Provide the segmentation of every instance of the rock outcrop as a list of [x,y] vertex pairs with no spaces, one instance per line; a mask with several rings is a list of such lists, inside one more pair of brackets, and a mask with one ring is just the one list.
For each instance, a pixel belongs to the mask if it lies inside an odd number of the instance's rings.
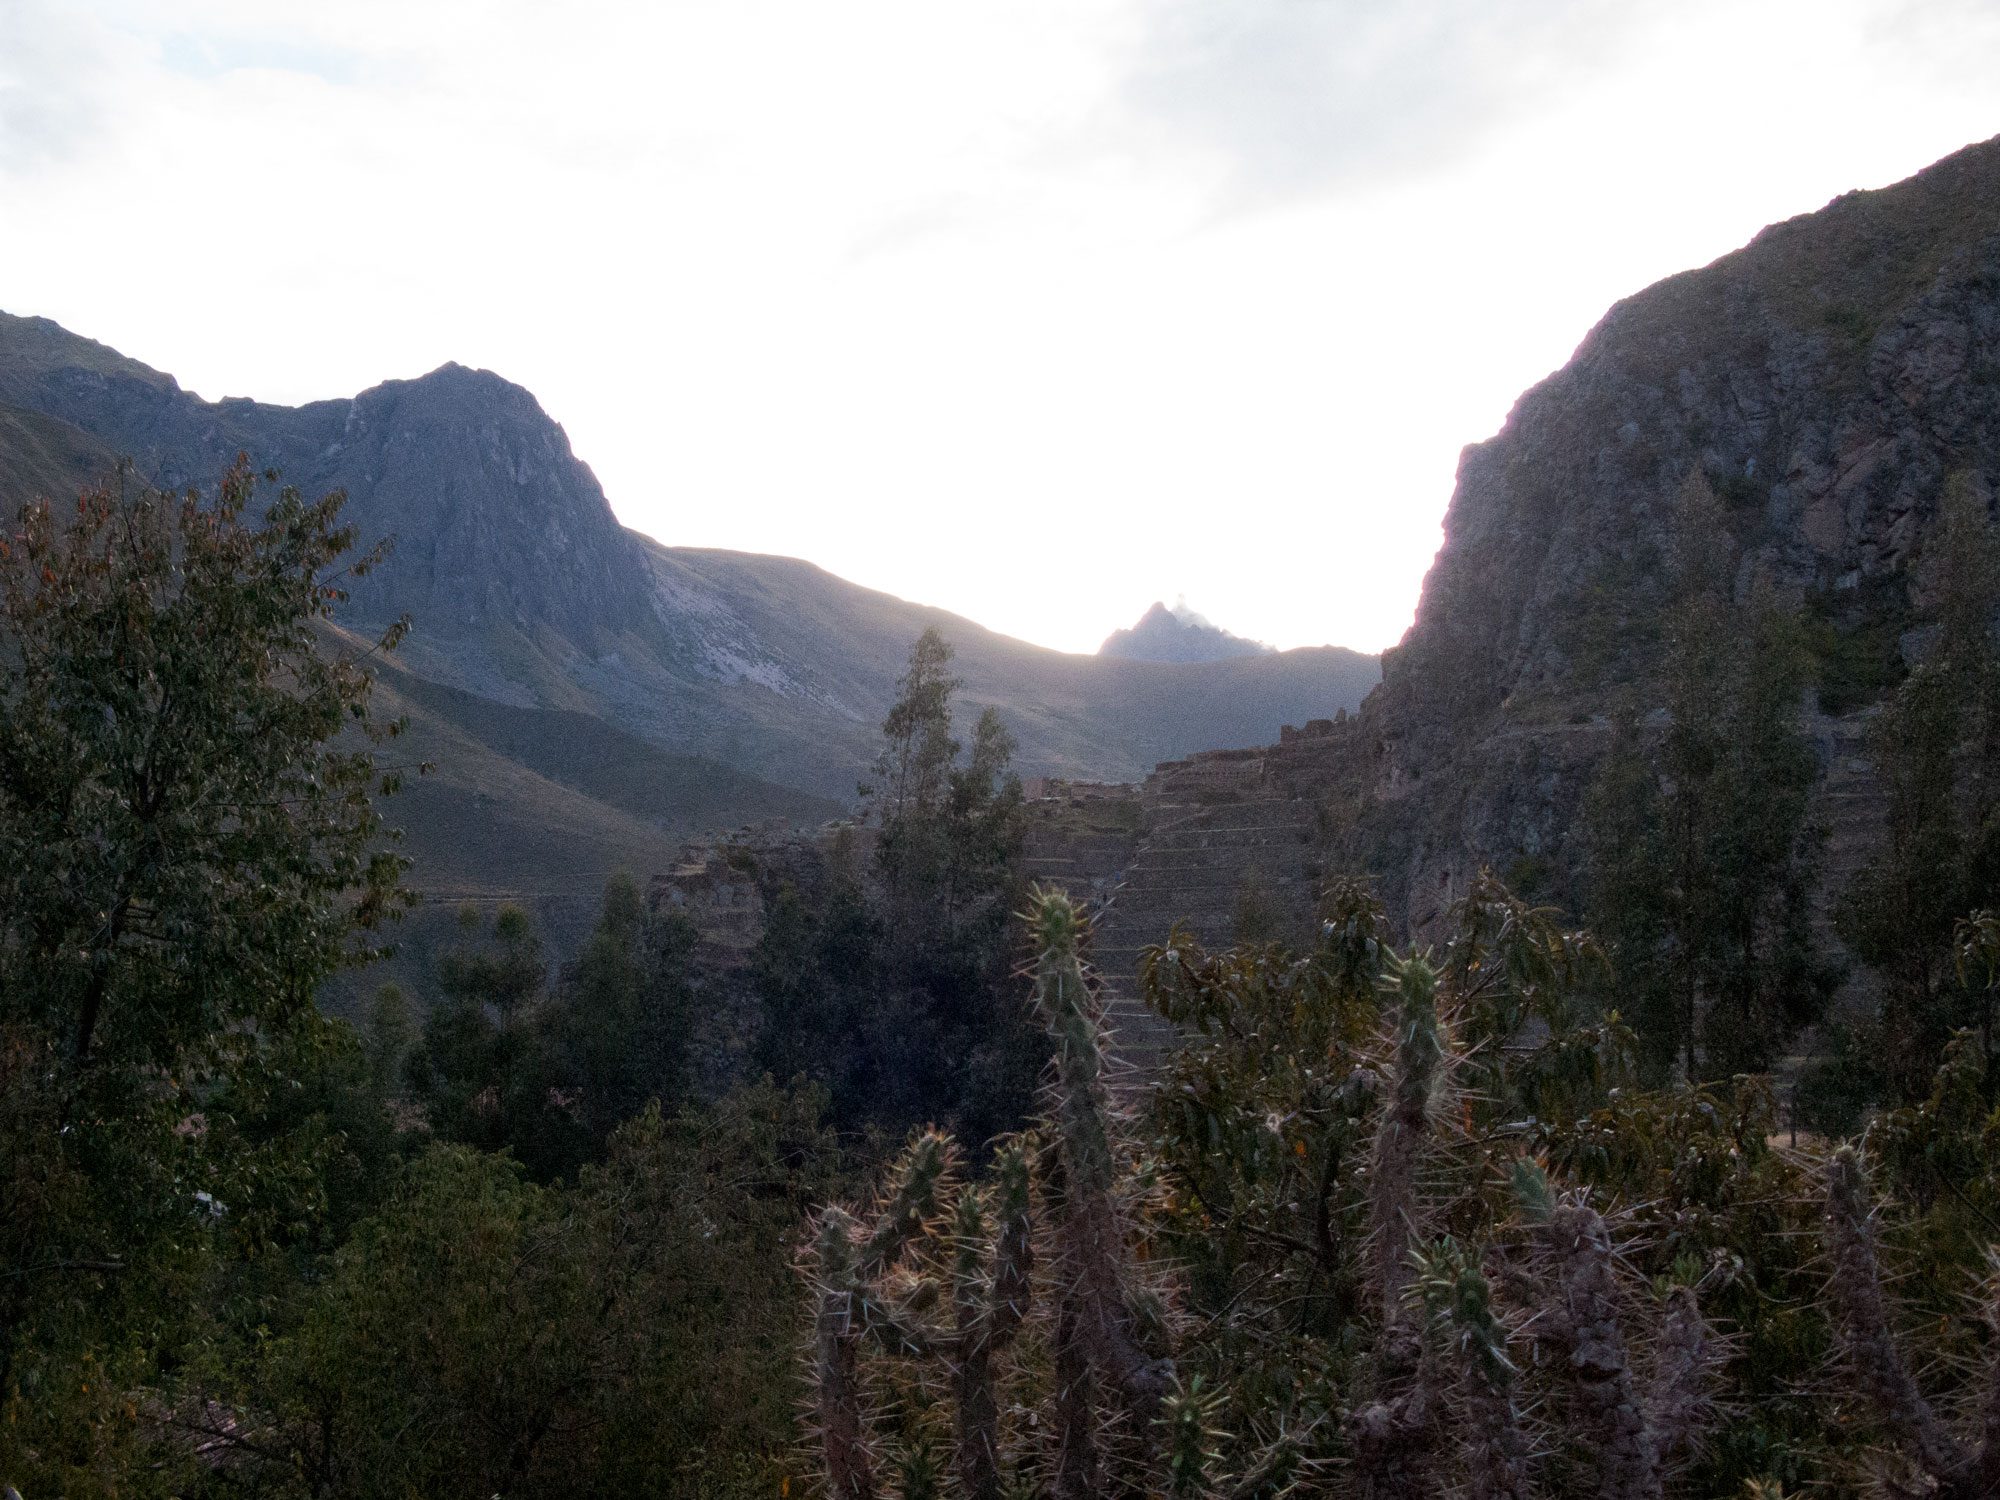
[[1348,811],[1345,857],[1383,873],[1404,919],[1421,928],[1482,864],[1536,873],[1558,897],[1575,862],[1578,800],[1610,738],[1604,716],[1623,700],[1648,710],[1648,675],[1658,658],[1670,521],[1679,485],[1699,467],[1728,506],[1741,596],[1760,572],[1820,628],[1815,734],[1829,767],[1856,743],[1851,715],[1893,675],[1919,610],[1910,563],[1935,525],[1946,476],[1963,471],[1990,505],[2000,477],[2000,139],[1970,147],[1887,189],[1846,194],[1818,212],[1769,227],[1743,249],[1616,304],[1563,369],[1521,397],[1498,436],[1465,449],[1440,548],[1410,632],[1385,658],[1383,685],[1329,747],[1322,794]]

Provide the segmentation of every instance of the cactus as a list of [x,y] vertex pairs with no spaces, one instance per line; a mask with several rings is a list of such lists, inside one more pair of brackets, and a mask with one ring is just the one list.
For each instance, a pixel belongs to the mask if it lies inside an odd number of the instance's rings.
[[1656,1435],[1657,1452],[1664,1467],[1676,1456],[1698,1449],[1712,1405],[1712,1389],[1721,1351],[1690,1285],[1677,1285],[1668,1291],[1658,1337],[1653,1388],[1648,1401],[1648,1421]]
[[1384,1329],[1394,1329],[1409,1322],[1404,1293],[1412,1274],[1411,1248],[1418,1236],[1417,1167],[1430,1128],[1433,1099],[1445,1061],[1445,1049],[1436,1006],[1437,976],[1427,959],[1414,955],[1391,963],[1385,987],[1396,1000],[1396,1070],[1393,1091],[1374,1136],[1369,1191],[1370,1228],[1376,1286]]
[[1472,1257],[1453,1241],[1446,1240],[1414,1258],[1414,1290],[1432,1313],[1449,1324],[1459,1361],[1461,1399],[1457,1409],[1466,1449],[1471,1500],[1527,1500],[1533,1492],[1528,1466],[1529,1445],[1520,1423],[1515,1391],[1519,1371],[1507,1355],[1508,1332],[1493,1311],[1491,1286]]
[[859,1358],[861,1340],[872,1331],[878,1338],[895,1324],[877,1289],[881,1276],[925,1230],[952,1162],[952,1142],[936,1132],[926,1132],[913,1139],[896,1164],[872,1225],[865,1231],[849,1211],[833,1204],[820,1213],[813,1253],[813,1271],[817,1297],[813,1371],[817,1413],[829,1494],[837,1500],[874,1500],[878,1490],[862,1398]]
[[[1056,1048],[1046,1136],[1003,1141],[986,1184],[951,1189],[952,1143],[934,1131],[917,1137],[901,1158],[867,1225],[838,1205],[822,1211],[810,1260],[818,1299],[813,1374],[829,1493],[837,1500],[873,1500],[880,1493],[863,1396],[863,1352],[943,1365],[956,1400],[956,1489],[969,1500],[1002,1500],[1000,1372],[1004,1353],[1027,1323],[1037,1257],[1033,1168],[1040,1161],[1040,1200],[1055,1292],[1046,1322],[1054,1347],[1055,1492],[1068,1500],[1105,1494],[1107,1422],[1149,1475],[1163,1441],[1172,1447],[1169,1478],[1185,1494],[1199,1478],[1187,1445],[1215,1406],[1213,1395],[1177,1387],[1173,1361],[1149,1350],[1167,1333],[1166,1303],[1147,1288],[1122,1200],[1130,1188],[1117,1164],[1100,1023],[1078,953],[1081,924],[1076,908],[1060,892],[1036,891],[1028,920],[1040,949],[1034,1000]],[[929,1449],[902,1458],[901,1490],[934,1486]]]
[[1384,987],[1395,999],[1396,1068],[1392,1089],[1374,1133],[1368,1191],[1372,1288],[1381,1318],[1377,1349],[1378,1399],[1355,1413],[1349,1425],[1357,1460],[1372,1494],[1419,1497],[1433,1493],[1430,1475],[1442,1402],[1441,1373],[1427,1360],[1418,1324],[1406,1301],[1416,1267],[1410,1251],[1421,1229],[1416,1175],[1431,1127],[1434,1098],[1446,1064],[1445,1040],[1437,1010],[1437,975],[1427,958],[1415,954],[1389,964]]
[[1874,1223],[1862,1161],[1853,1146],[1843,1146],[1828,1167],[1826,1221],[1832,1265],[1829,1288],[1842,1347],[1859,1386],[1895,1442],[1930,1476],[1937,1500],[1969,1500],[2000,1495],[2000,1353],[1995,1354],[1983,1407],[1980,1448],[1974,1453],[1954,1435],[1920,1391],[1892,1331],[1881,1278]]
[[1624,1302],[1615,1268],[1617,1258],[1604,1220],[1582,1193],[1559,1198],[1538,1163],[1517,1161],[1512,1174],[1525,1216],[1534,1227],[1538,1256],[1549,1293],[1535,1320],[1536,1336],[1564,1357],[1603,1500],[1658,1500],[1670,1459],[1692,1445],[1707,1407],[1718,1350],[1691,1288],[1682,1286],[1669,1291],[1656,1340],[1658,1355],[1649,1388],[1642,1389],[1626,1346]]
[[[954,1250],[952,1274],[955,1327],[947,1358],[953,1370],[957,1413],[958,1469],[962,1491],[971,1500],[999,1500],[1002,1490],[999,1460],[999,1404],[993,1363],[1016,1335],[1028,1311],[1033,1256],[1028,1143],[1016,1139],[997,1152],[992,1190],[967,1189],[960,1197],[953,1229]],[[989,1235],[986,1212],[990,1197],[999,1221],[998,1234]]]
[[1222,1403],[1217,1393],[1204,1390],[1204,1378],[1198,1373],[1184,1385],[1179,1385],[1163,1400],[1160,1422],[1165,1438],[1167,1492],[1174,1497],[1200,1496],[1209,1492],[1209,1481],[1218,1460],[1217,1441],[1224,1435],[1213,1425]]
[[[1139,1337],[1145,1321],[1131,1294],[1128,1237],[1116,1200],[1117,1179],[1105,1082],[1101,1027],[1077,949],[1083,925],[1076,906],[1058,889],[1038,889],[1031,894],[1028,922],[1038,954],[1034,1003],[1055,1046],[1055,1137],[1062,1178],[1060,1194],[1050,1196],[1051,1215],[1057,1220],[1059,1293],[1066,1336],[1059,1340],[1059,1353],[1071,1343],[1129,1419],[1144,1446],[1176,1375],[1172,1359],[1149,1356]],[[1064,1390],[1081,1392],[1081,1380],[1064,1381]]]

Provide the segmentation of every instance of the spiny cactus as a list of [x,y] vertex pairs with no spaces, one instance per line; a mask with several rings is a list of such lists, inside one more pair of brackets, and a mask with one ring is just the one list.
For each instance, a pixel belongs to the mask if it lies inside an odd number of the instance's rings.
[[1371,1494],[1420,1497],[1433,1491],[1430,1478],[1442,1395],[1439,1372],[1427,1367],[1421,1331],[1405,1297],[1415,1270],[1410,1250],[1420,1234],[1421,1208],[1417,1190],[1418,1172],[1446,1059],[1445,1040],[1437,1010],[1437,974],[1425,956],[1413,955],[1390,963],[1383,987],[1394,1002],[1396,1062],[1392,1087],[1374,1131],[1368,1189],[1372,1286],[1381,1319],[1377,1348],[1378,1399],[1356,1412],[1349,1423],[1358,1465]]
[[1664,1466],[1676,1456],[1698,1450],[1713,1404],[1713,1388],[1721,1354],[1715,1334],[1700,1309],[1693,1286],[1682,1284],[1668,1290],[1656,1345],[1654,1381],[1648,1403],[1648,1422],[1656,1435],[1657,1451]]
[[1198,1374],[1184,1384],[1178,1384],[1163,1401],[1159,1423],[1164,1435],[1168,1494],[1177,1497],[1192,1497],[1207,1494],[1218,1459],[1216,1444],[1223,1435],[1214,1424],[1223,1402],[1217,1393],[1204,1389],[1204,1377]]
[[1083,924],[1075,904],[1060,890],[1038,889],[1031,894],[1028,923],[1038,954],[1035,1005],[1055,1045],[1055,1115],[1061,1186],[1048,1200],[1058,1239],[1058,1274],[1062,1321],[1093,1374],[1101,1378],[1144,1444],[1176,1375],[1171,1359],[1149,1355],[1141,1340],[1144,1318],[1131,1293],[1127,1228],[1118,1209],[1100,1024],[1077,950]]
[[[1102,1496],[1108,1469],[1118,1489],[1159,1477],[1161,1445],[1186,1460],[1190,1414],[1212,1411],[1213,1397],[1197,1391],[1180,1402],[1173,1361],[1164,1356],[1168,1304],[1150,1288],[1126,1205],[1133,1183],[1117,1161],[1100,1023],[1077,951],[1082,921],[1061,892],[1036,891],[1028,917],[1040,953],[1033,995],[1055,1047],[1055,1074],[1043,1133],[1004,1141],[985,1184],[952,1189],[953,1146],[934,1132],[916,1138],[897,1164],[869,1224],[837,1206],[821,1212],[811,1258],[818,1301],[813,1374],[828,1487],[835,1500],[874,1500],[879,1491],[863,1398],[863,1353],[944,1367],[956,1400],[956,1489],[969,1500],[1000,1500],[1003,1495],[1001,1380],[1005,1352],[1028,1323],[1037,1259],[1045,1259],[1053,1294],[1035,1335],[1052,1343],[1051,1431],[1055,1437],[1054,1491],[1065,1500]],[[900,1489],[933,1485],[928,1451],[902,1457]],[[1184,1488],[1194,1471],[1183,1462],[1165,1476]]]
[[1414,955],[1391,963],[1384,988],[1395,1003],[1396,1071],[1392,1091],[1374,1135],[1369,1192],[1369,1217],[1376,1286],[1384,1329],[1402,1325],[1409,1319],[1404,1293],[1412,1274],[1411,1247],[1419,1238],[1416,1181],[1422,1150],[1430,1131],[1433,1102],[1446,1054],[1436,1003],[1438,980],[1428,959]]
[[[999,1454],[999,1405],[994,1362],[1017,1333],[1029,1309],[1033,1255],[1028,1143],[1015,1139],[997,1153],[991,1189],[969,1189],[961,1195],[953,1227],[952,1281],[955,1328],[946,1356],[953,1370],[957,1412],[958,1472],[963,1493],[972,1500],[999,1500],[1002,1490]],[[997,1235],[988,1228],[988,1203],[998,1221]]]
[[1468,1492],[1474,1500],[1527,1500],[1533,1492],[1528,1466],[1529,1444],[1521,1426],[1516,1396],[1519,1371],[1507,1354],[1508,1332],[1494,1312],[1490,1285],[1472,1256],[1449,1238],[1413,1257],[1413,1290],[1434,1315],[1448,1324],[1459,1363],[1461,1399],[1456,1410],[1467,1456]]
[[1832,1157],[1827,1176],[1827,1235],[1832,1264],[1829,1288],[1840,1338],[1854,1377],[1894,1440],[1931,1478],[1937,1500],[1989,1500],[2000,1493],[2000,1348],[1996,1348],[1983,1407],[1981,1441],[1977,1452],[1960,1442],[1920,1391],[1891,1329],[1881,1278],[1875,1228],[1862,1161],[1854,1147],[1844,1146]]
[[1668,1296],[1657,1341],[1659,1351],[1649,1388],[1642,1388],[1626,1345],[1624,1296],[1616,1272],[1616,1255],[1605,1220],[1581,1193],[1571,1197],[1556,1196],[1539,1164],[1522,1160],[1512,1174],[1525,1216],[1534,1226],[1537,1253],[1548,1294],[1535,1319],[1536,1337],[1562,1355],[1595,1467],[1601,1500],[1658,1500],[1668,1462],[1692,1441],[1706,1407],[1717,1354],[1716,1343],[1690,1289],[1678,1288]]
[[872,1224],[865,1229],[847,1209],[832,1204],[820,1213],[811,1259],[817,1297],[813,1374],[821,1443],[830,1495],[837,1500],[874,1500],[878,1490],[863,1406],[859,1365],[860,1341],[873,1331],[877,1337],[894,1323],[877,1290],[881,1276],[923,1232],[937,1208],[938,1194],[952,1164],[952,1142],[936,1132],[925,1132],[910,1143],[896,1164]]

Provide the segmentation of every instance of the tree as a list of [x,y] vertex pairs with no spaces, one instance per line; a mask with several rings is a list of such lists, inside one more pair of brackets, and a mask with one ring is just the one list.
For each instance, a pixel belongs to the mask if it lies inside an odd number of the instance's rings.
[[601,1163],[585,1167],[575,1185],[538,1186],[508,1157],[438,1142],[396,1173],[382,1204],[320,1269],[294,1325],[266,1333],[204,1399],[184,1398],[168,1415],[168,1427],[202,1443],[234,1493],[352,1497],[655,1494],[763,1497],[779,1492],[800,1384],[795,1373],[792,1263],[797,1225],[809,1204],[839,1186],[837,1149],[819,1123],[823,1095],[777,1089],[766,1079],[707,1107],[642,1110],[613,1133]]
[[[122,470],[113,485],[83,493],[71,515],[44,501],[22,507],[0,541],[0,1047],[13,1063],[0,1157],[25,1165],[28,1191],[0,1215],[0,1401],[10,1402],[0,1457],[34,1440],[35,1421],[16,1427],[22,1383],[87,1394],[91,1386],[62,1372],[116,1356],[136,1375],[186,1316],[189,1280],[216,1223],[239,1252],[292,1232],[323,1198],[317,1169],[334,1145],[316,1126],[277,1129],[271,1108],[341,1044],[313,1001],[332,972],[376,955],[384,922],[410,900],[373,800],[396,789],[401,773],[377,765],[376,749],[400,727],[370,716],[370,663],[327,628],[345,582],[376,564],[381,546],[342,564],[354,532],[339,526],[340,493],[313,502],[280,488],[254,520],[260,481],[240,458],[211,497],[154,493]],[[42,1401],[25,1408],[61,1428],[96,1419]],[[375,646],[393,650],[406,629],[399,622]]]
[[465,902],[457,915],[461,942],[437,962],[435,977],[441,997],[424,1018],[421,1043],[405,1061],[412,1096],[425,1107],[432,1130],[443,1138],[498,1150],[518,1133],[517,1115],[535,1041],[535,1003],[548,977],[540,940],[525,909],[509,901],[495,910],[489,940],[476,947],[482,924],[477,907]]
[[611,1133],[653,1101],[674,1108],[688,1092],[686,1054],[692,1002],[686,971],[696,934],[679,914],[648,915],[632,877],[621,872],[607,882],[599,921],[578,957],[564,968],[553,992],[543,995],[548,970],[526,910],[510,902],[496,910],[489,937],[477,947],[481,919],[471,906],[461,911],[462,944],[439,960],[435,974],[442,997],[425,1019],[422,1041],[405,1068],[413,1096],[426,1107],[432,1129],[444,1139],[514,1152],[538,1180],[574,1179],[582,1164],[601,1160]]
[[1960,982],[1952,952],[1955,922],[2000,893],[2000,659],[1989,632],[2000,598],[2000,552],[1985,510],[1968,477],[1960,473],[1946,483],[1940,526],[1919,564],[1919,586],[1930,597],[1934,637],[1929,654],[1913,668],[1870,725],[1869,744],[1888,808],[1881,845],[1843,894],[1837,916],[1838,929],[1862,961],[1879,971],[1884,989],[1883,1009],[1864,1046],[1889,1090],[1902,1102],[1923,1096],[1955,1028],[1983,1019],[1984,999]]
[[[381,547],[337,568],[354,532],[335,526],[343,495],[312,502],[284,488],[256,526],[245,520],[257,480],[240,460],[212,500],[156,494],[129,481],[82,496],[70,521],[45,501],[24,508],[0,551],[0,923],[0,971],[8,1021],[60,1039],[71,1084],[106,1088],[139,1070],[207,1072],[268,1031],[310,1014],[316,987],[337,968],[376,956],[371,938],[406,896],[398,881],[405,861],[379,847],[380,820],[370,796],[394,791],[399,774],[376,767],[375,744],[399,728],[369,719],[370,668],[350,650],[325,648],[318,626],[344,596],[340,579],[369,571]],[[393,650],[407,626],[399,622],[378,645]],[[341,737],[350,725],[376,736]]]
[[995,709],[982,710],[966,760],[951,733],[951,699],[960,682],[945,674],[953,650],[933,626],[913,644],[900,696],[883,723],[885,746],[868,815],[879,824],[876,865],[881,887],[881,974],[894,1000],[871,1018],[884,1057],[898,1063],[877,1073],[893,1090],[899,1077],[920,1083],[906,1098],[913,1120],[952,1114],[969,1135],[997,1131],[1024,1116],[1044,1050],[1007,995],[1008,922],[1022,894],[1023,797],[1010,765],[1016,742]]
[[1683,487],[1678,512],[1665,652],[1658,683],[1668,723],[1658,735],[1649,735],[1630,708],[1587,800],[1592,852],[1590,919],[1618,957],[1617,993],[1639,1029],[1655,1072],[1676,1063],[1689,1079],[1769,1071],[1788,1037],[1820,1015],[1833,979],[1814,950],[1810,920],[1821,837],[1809,818],[1817,763],[1796,719],[1805,666],[1796,623],[1759,579],[1744,606],[1731,601],[1732,546],[1715,496],[1698,468]]
[[769,915],[753,965],[764,1013],[758,1060],[780,1077],[800,1069],[828,1084],[835,1118],[846,1126],[867,1122],[895,1129],[948,1118],[975,1140],[1012,1127],[1026,1116],[1046,1046],[1007,996],[1011,916],[1023,894],[1024,799],[1010,767],[1015,743],[997,711],[987,707],[976,721],[968,751],[952,733],[952,646],[932,627],[913,644],[897,701],[886,716],[873,785],[863,787],[866,820],[874,825],[874,860],[864,861],[851,834],[837,838],[820,868],[804,867],[770,875],[764,892]]

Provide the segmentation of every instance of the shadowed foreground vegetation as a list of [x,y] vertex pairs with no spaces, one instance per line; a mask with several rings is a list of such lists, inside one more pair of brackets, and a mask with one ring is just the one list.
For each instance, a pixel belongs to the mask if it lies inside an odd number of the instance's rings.
[[[1912,796],[1869,880],[1909,900],[1857,899],[1847,920],[1894,983],[1853,1044],[1871,1053],[1795,1138],[1765,1068],[1824,991],[1796,918],[1811,852],[1800,830],[1783,630],[1742,630],[1707,604],[1693,552],[1673,652],[1685,675],[1678,737],[1632,740],[1599,789],[1607,943],[1482,877],[1426,948],[1390,931],[1368,880],[1332,881],[1311,952],[1258,943],[1212,953],[1178,931],[1141,962],[1146,999],[1181,1035],[1157,1079],[1118,1078],[1077,906],[1020,878],[1020,796],[997,715],[954,739],[949,646],[929,633],[913,649],[869,798],[875,853],[777,901],[752,965],[759,1014],[731,1086],[703,1091],[688,1041],[704,1027],[691,926],[617,878],[583,952],[553,976],[524,912],[470,913],[415,995],[382,986],[358,1028],[314,1004],[330,976],[373,959],[407,894],[376,804],[401,780],[401,725],[371,711],[372,660],[318,629],[352,571],[337,502],[266,491],[240,466],[208,500],[125,489],[21,513],[0,560],[0,1482],[42,1496],[1087,1496],[2000,1494],[2000,1395],[1990,1251],[2000,1232],[2000,1129],[1987,1009],[2000,961],[2000,920],[1982,912],[1987,809],[1963,742],[1986,734],[1991,648],[1962,628],[1884,711],[1882,760]],[[1938,597],[1982,601],[1992,577],[1975,567]],[[1916,797],[1938,758],[1962,795]]]

